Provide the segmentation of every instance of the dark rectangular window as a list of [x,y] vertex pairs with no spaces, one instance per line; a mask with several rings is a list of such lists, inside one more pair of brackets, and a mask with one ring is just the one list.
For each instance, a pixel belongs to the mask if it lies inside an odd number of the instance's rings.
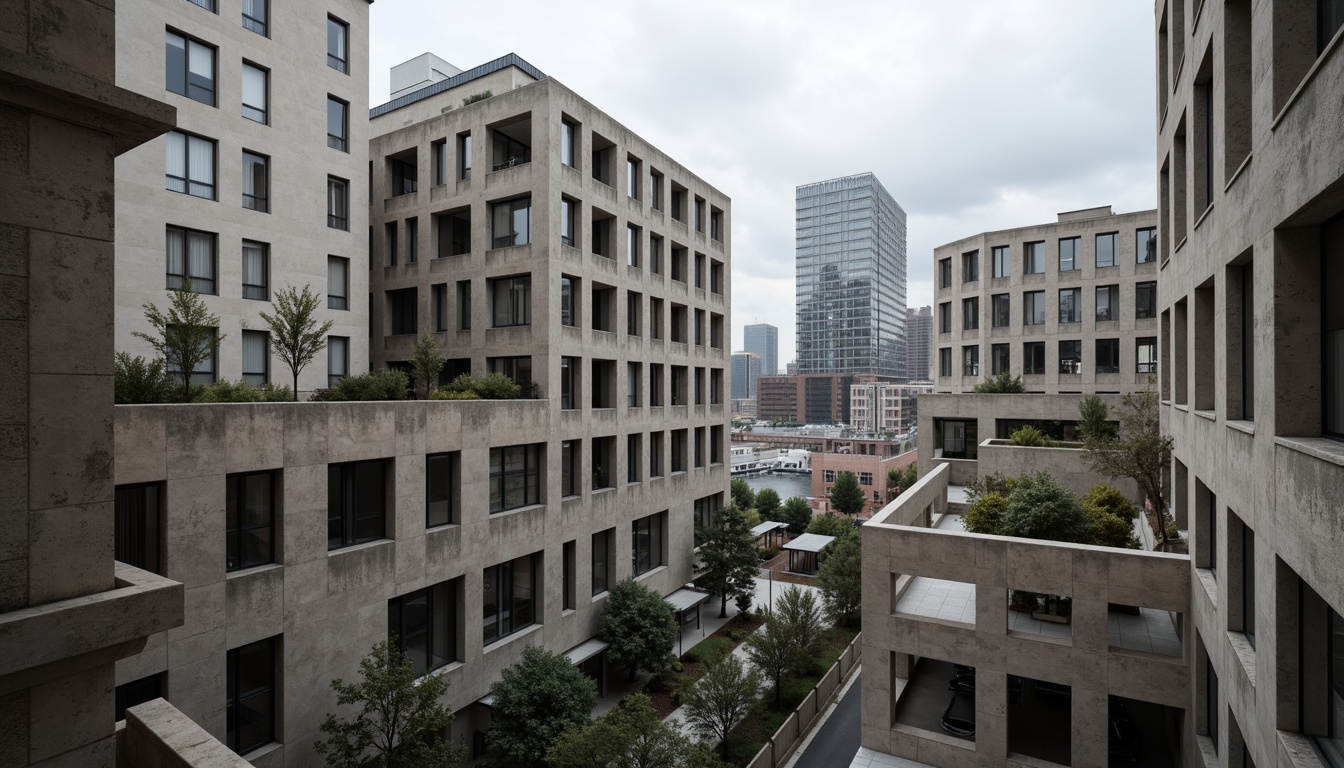
[[1344,618],[1305,582],[1299,579],[1298,619],[1299,625],[1298,669],[1296,677],[1299,687],[1299,730],[1313,740],[1319,754],[1330,768],[1344,768]]
[[561,357],[561,410],[572,410],[580,407],[578,398],[580,382],[580,373],[581,361],[578,357]]
[[939,375],[945,377],[952,375],[952,352],[951,348],[939,348]]
[[1059,370],[1061,374],[1081,374],[1081,340],[1061,340],[1059,344]]
[[385,538],[386,532],[385,517],[387,502],[387,461],[375,460],[328,465],[328,548],[332,550]]
[[1255,416],[1254,402],[1255,398],[1255,369],[1254,318],[1254,262],[1248,262],[1240,267],[1242,287],[1241,306],[1241,361],[1242,419],[1254,421]]
[[642,455],[642,434],[636,433],[627,435],[627,483],[637,483],[641,481]]
[[227,651],[226,744],[237,754],[244,755],[274,741],[275,697],[275,658],[274,637]]
[[1317,0],[1318,13],[1317,32],[1317,56],[1323,53],[1333,38],[1344,25],[1344,0]]
[[493,316],[493,327],[508,327],[530,325],[531,317],[531,275],[515,276],[492,279]]
[[540,556],[534,553],[485,569],[483,573],[482,588],[483,643],[487,645],[534,624],[539,611],[536,603],[538,571],[541,565]]
[[459,453],[453,452],[426,455],[426,528],[458,523],[456,511],[460,472]]
[[1010,246],[996,246],[991,249],[993,265],[993,277],[998,278],[1010,276],[1011,271],[1010,260]]
[[269,246],[265,243],[242,240],[242,298],[265,301],[269,299]]
[[634,521],[632,525],[633,575],[640,575],[663,565],[663,528],[665,513],[658,513]]
[[328,206],[327,217],[327,227],[347,231],[349,230],[349,220],[348,182],[337,177],[329,176],[327,202]]
[[1120,343],[1119,339],[1097,339],[1096,344],[1096,373],[1119,373],[1119,351]]
[[963,282],[976,282],[979,278],[979,255],[978,251],[972,251],[962,255],[962,261],[963,267],[962,272]]
[[1045,270],[1045,251],[1043,242],[1030,242],[1024,244],[1024,274],[1043,274]]
[[935,429],[937,445],[942,451],[942,458],[959,459],[976,459],[978,455],[978,423],[973,420],[935,420]]
[[562,119],[561,124],[561,160],[562,164],[570,167],[575,167],[576,136],[577,126],[572,122],[568,120]]
[[390,335],[404,335],[417,333],[417,316],[418,310],[417,289],[413,288],[387,292],[387,309]]
[[1080,238],[1074,237],[1072,238],[1061,238],[1059,241],[1059,271],[1069,271],[1081,268],[1080,260],[1078,259]]
[[471,250],[471,225],[469,208],[436,215],[433,220],[437,223],[437,258],[469,254]]
[[1322,276],[1321,288],[1323,324],[1322,334],[1323,402],[1323,434],[1337,438],[1344,438],[1344,215],[1324,225],[1321,250]]
[[133,707],[162,697],[162,674],[155,674],[117,686],[115,690],[115,720],[120,721],[125,719],[126,710]]
[[349,337],[329,336],[327,345],[328,357],[328,387],[335,387],[348,373],[349,349]]
[[663,476],[664,432],[651,432],[649,435],[649,476],[652,478]]
[[1046,314],[1046,299],[1044,291],[1032,291],[1023,293],[1024,305],[1023,325],[1044,325]]
[[1112,321],[1119,320],[1119,285],[1113,285],[1095,287],[1095,321]]
[[978,330],[979,326],[979,297],[971,297],[962,300],[963,330]]
[[1156,317],[1157,293],[1157,283],[1153,281],[1136,283],[1136,318],[1151,318]]
[[472,314],[472,293],[470,280],[457,281],[458,326],[458,330],[470,330],[472,326],[471,320]]
[[448,321],[449,315],[447,285],[446,283],[433,284],[431,288],[432,300],[432,309],[434,320],[434,332],[446,332],[448,328]]
[[965,346],[963,349],[963,376],[970,377],[979,377],[979,346]]
[[398,221],[387,222],[384,226],[385,234],[384,240],[385,246],[384,248],[388,266],[397,266],[399,258]]
[[561,300],[560,304],[561,324],[565,326],[575,327],[579,325],[578,298],[579,279],[568,275],[561,275]]
[[562,569],[563,573],[562,610],[573,610],[576,606],[576,540],[566,541],[562,546]]
[[433,184],[436,186],[445,184],[448,179],[448,158],[446,140],[442,139],[431,143],[431,161],[433,169]]
[[950,333],[952,328],[952,307],[951,302],[944,302],[939,304],[938,310],[939,316],[939,333]]
[[507,376],[522,387],[523,396],[535,397],[535,394],[531,392],[533,383],[532,375],[532,358],[528,355],[521,356],[493,357],[487,358],[488,372],[493,373],[501,373]]
[[265,156],[244,150],[242,154],[242,207],[264,213],[269,211],[269,158]]
[[530,243],[531,213],[530,196],[492,204],[492,248],[500,248]]
[[328,308],[332,309],[349,310],[349,259],[336,256],[328,256]]
[[457,136],[458,162],[458,174],[459,180],[468,180],[471,178],[472,166],[472,138],[470,132],[465,132]]
[[171,131],[165,135],[166,143],[166,189],[210,200],[215,200],[215,141],[179,131]]
[[228,476],[227,480],[226,535],[227,544],[226,571],[234,571],[271,563],[274,559],[275,473],[270,471]]
[[1241,554],[1242,586],[1242,629],[1250,645],[1254,648],[1256,643],[1256,620],[1255,552],[1254,531],[1243,524],[1241,532],[1242,550]]
[[561,460],[560,465],[562,484],[562,497],[574,497],[582,494],[582,484],[580,475],[581,447],[581,442],[577,440],[570,440],[561,442]]
[[160,483],[142,485],[122,486],[115,488],[115,526],[114,547],[116,560],[141,569],[162,575],[161,547],[162,507],[162,493]]
[[1117,264],[1117,233],[1097,234],[1095,239],[1096,247],[1096,267],[1111,267]]
[[348,45],[349,29],[347,24],[333,17],[328,16],[327,23],[327,65],[332,68],[343,73],[348,73]]
[[1029,375],[1039,375],[1046,373],[1045,352],[1045,342],[1025,342],[1023,346],[1023,373]]
[[939,288],[949,288],[952,284],[952,267],[951,258],[940,259],[938,264],[939,272]]
[[1010,344],[993,344],[991,347],[991,375],[997,376],[1010,371]]
[[592,534],[591,565],[591,594],[595,596],[609,590],[611,579],[611,561],[610,552],[612,535],[615,529],[608,529]]
[[1067,288],[1059,290],[1058,298],[1059,306],[1059,324],[1077,323],[1081,322],[1081,288]]
[[456,613],[452,581],[447,581],[388,600],[388,638],[402,657],[411,661],[413,674],[417,677],[456,661],[455,624]]
[[1138,337],[1136,341],[1136,355],[1137,361],[1136,372],[1143,374],[1154,374],[1158,373],[1157,354],[1157,337]]
[[216,48],[173,31],[166,31],[165,40],[166,90],[215,107],[215,79]]
[[342,151],[348,151],[348,121],[349,103],[329,95],[327,101],[327,141],[328,147]]
[[1205,652],[1205,686],[1204,690],[1205,728],[1204,735],[1208,736],[1211,741],[1215,754],[1218,750],[1219,730],[1219,707],[1218,703],[1219,691],[1219,683],[1215,667]]
[[1155,228],[1144,228],[1136,230],[1136,260],[1139,264],[1152,262],[1156,260],[1156,232]]
[[416,154],[413,150],[396,157],[387,158],[387,168],[389,176],[390,190],[390,197],[398,197],[403,195],[412,194],[418,191],[418,170]]
[[996,294],[991,297],[992,303],[992,327],[1006,327],[1010,325],[1010,294]]
[[562,244],[571,247],[576,247],[576,224],[578,212],[578,203],[571,199],[562,197],[561,204],[561,236]]
[[494,513],[540,503],[541,448],[539,444],[494,448],[490,449],[490,511]]

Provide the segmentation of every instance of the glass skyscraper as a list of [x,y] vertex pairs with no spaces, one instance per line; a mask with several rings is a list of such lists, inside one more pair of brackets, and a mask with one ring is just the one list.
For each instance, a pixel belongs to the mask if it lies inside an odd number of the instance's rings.
[[778,327],[769,324],[759,323],[744,326],[744,350],[760,356],[760,375],[776,375],[778,371]]
[[906,214],[871,172],[796,187],[796,297],[798,373],[864,373],[904,380],[906,376]]

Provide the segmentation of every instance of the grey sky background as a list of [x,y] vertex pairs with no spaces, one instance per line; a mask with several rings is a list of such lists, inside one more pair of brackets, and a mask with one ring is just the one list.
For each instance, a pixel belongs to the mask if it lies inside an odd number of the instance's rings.
[[1057,212],[1110,204],[1121,213],[1155,207],[1154,21],[1151,3],[1128,0],[960,0],[810,0],[682,0],[678,2],[517,0],[506,5],[435,0],[382,0],[371,5],[370,104],[386,102],[390,67],[428,50],[465,70],[513,51],[573,90],[732,197],[733,349],[741,349],[743,324],[766,322],[779,326],[780,366],[794,358],[794,189],[797,185],[867,171],[874,173],[907,213],[908,305],[932,303],[933,247],[979,232],[1053,221]]

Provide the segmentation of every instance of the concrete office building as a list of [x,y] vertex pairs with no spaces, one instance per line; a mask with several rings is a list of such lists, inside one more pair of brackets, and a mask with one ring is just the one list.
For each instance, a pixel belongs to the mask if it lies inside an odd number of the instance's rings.
[[769,324],[759,323],[744,326],[744,350],[758,355],[761,360],[760,375],[778,375],[778,327]]
[[[934,249],[936,300],[933,316],[936,349],[933,393],[921,397],[919,419],[920,467],[932,467],[934,462],[952,462],[952,484],[960,484],[992,471],[1026,471],[1051,462],[1079,463],[1069,455],[1015,450],[981,457],[984,440],[1007,440],[1015,430],[1028,423],[1060,440],[1075,439],[1080,395],[1098,393],[1114,409],[1123,393],[1142,390],[1157,370],[1157,265],[1155,255],[1156,210],[1116,215],[1109,206],[1059,214],[1055,223],[978,234]],[[976,384],[1002,373],[1020,376],[1029,394],[998,397],[968,394]],[[1103,479],[1079,468],[1068,473],[1082,490]],[[977,463],[988,457],[993,469]],[[1124,490],[1137,497],[1132,485]]]
[[193,381],[237,380],[290,385],[290,375],[279,359],[267,354],[265,326],[258,313],[275,311],[271,300],[281,288],[309,286],[323,298],[317,320],[333,320],[328,349],[300,374],[299,389],[304,392],[328,386],[329,377],[368,370],[367,278],[367,131],[368,0],[307,0],[298,4],[248,0],[240,3],[211,0],[123,0],[116,11],[116,81],[122,87],[174,105],[178,115],[177,129],[117,158],[116,350],[153,358],[153,351],[132,332],[150,330],[142,308],[147,301],[165,307],[167,290],[189,282],[220,321],[218,332],[224,337],[217,356],[196,372]]
[[906,214],[872,173],[866,173],[800,186],[796,190],[796,308],[798,372],[805,374],[861,373],[898,380],[906,378]]
[[[1162,429],[1175,439],[1168,499],[1191,550],[1189,557],[1123,552],[921,529],[942,506],[950,468],[938,467],[864,529],[865,588],[863,765],[884,753],[938,766],[1023,764],[1012,738],[1014,705],[1006,674],[1071,686],[1071,730],[1036,743],[1068,744],[1070,765],[1105,765],[1102,707],[1117,697],[1162,705],[1167,726],[1138,726],[1143,750],[1162,737],[1174,763],[1194,766],[1329,768],[1344,765],[1344,662],[1337,651],[1344,646],[1344,533],[1338,524],[1338,489],[1344,486],[1340,321],[1334,298],[1344,292],[1344,149],[1337,108],[1344,96],[1344,10],[1337,2],[1197,3],[1163,0],[1156,4],[1157,117],[1159,377]],[[916,657],[966,663],[978,658],[974,745],[905,721],[898,701],[916,686]],[[1070,647],[1031,644],[1001,624],[1004,587],[1074,595]],[[1140,655],[1131,652],[1135,631],[1098,642],[1104,603],[1127,603],[1177,614],[1178,655],[1166,640]],[[971,584],[974,609],[954,620],[937,614],[950,600],[924,601],[918,577]],[[975,563],[973,574],[951,564]]]
[[[334,677],[351,679],[371,645],[395,633],[418,670],[446,675],[451,686],[447,702],[458,714],[451,736],[479,750],[489,719],[488,686],[532,643],[563,654],[600,680],[606,657],[594,636],[610,585],[629,576],[666,595],[692,579],[693,527],[721,504],[729,485],[725,334],[729,317],[729,199],[557,83],[514,56],[436,82],[373,111],[386,132],[372,140],[376,366],[400,364],[420,330],[427,330],[460,371],[503,371],[528,387],[520,400],[119,406],[113,420],[119,557],[183,583],[186,619],[182,627],[157,635],[116,666],[117,701],[126,707],[160,696],[256,766],[310,766],[320,723],[338,708],[328,685]],[[609,186],[617,157],[648,163],[619,198]],[[616,226],[645,233],[632,252],[615,244]],[[500,94],[463,108],[461,101],[482,88]],[[687,225],[696,210],[704,231]]]
[[734,352],[731,357],[730,384],[731,398],[735,400],[752,399],[757,398],[758,380],[762,374],[761,365],[761,358],[753,352]]
[[907,309],[906,322],[907,344],[907,379],[912,382],[932,381],[932,375],[930,351],[932,347],[932,306]]
[[906,434],[917,426],[919,396],[932,392],[932,386],[927,384],[889,384],[876,382],[850,385],[850,427],[860,434]]

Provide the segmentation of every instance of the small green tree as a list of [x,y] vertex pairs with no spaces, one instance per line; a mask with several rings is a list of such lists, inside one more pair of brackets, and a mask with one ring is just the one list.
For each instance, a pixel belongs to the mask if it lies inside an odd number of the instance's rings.
[[424,735],[444,732],[454,721],[453,712],[439,703],[449,689],[446,679],[439,675],[426,675],[417,680],[410,659],[401,656],[392,640],[377,643],[359,665],[360,681],[347,683],[338,678],[330,682],[340,706],[358,706],[353,719],[340,719],[330,713],[319,728],[326,738],[314,744],[315,752],[323,757],[327,768],[362,768],[375,765],[387,768],[452,768],[461,764],[467,754],[464,747],[448,739],[425,739]]
[[315,316],[320,304],[320,296],[313,292],[310,285],[305,284],[301,293],[293,285],[277,291],[274,298],[275,311],[273,315],[265,312],[258,313],[269,329],[270,350],[291,370],[294,394],[297,401],[299,373],[326,347],[327,335],[335,321],[328,320],[319,325]]
[[747,520],[736,504],[732,503],[718,512],[711,525],[704,532],[704,542],[699,551],[703,570],[698,582],[721,597],[721,618],[727,617],[727,603],[730,598],[746,597],[749,601],[754,594],[754,580],[759,568],[759,560]]
[[496,754],[504,766],[530,766],[541,762],[556,739],[570,727],[587,727],[596,698],[596,684],[564,657],[536,646],[527,646],[519,662],[503,670],[501,677],[490,689],[494,697],[491,723],[486,739],[487,747]]
[[757,670],[745,664],[734,654],[727,654],[708,664],[704,675],[682,697],[688,724],[698,733],[710,739],[720,740],[722,753],[726,758],[729,748],[728,740],[733,729],[745,719],[760,693],[761,681]]
[[191,397],[191,378],[201,364],[215,356],[225,336],[218,334],[219,317],[209,312],[201,296],[193,291],[190,279],[184,279],[181,288],[168,290],[169,304],[166,312],[161,311],[150,301],[143,305],[146,319],[153,330],[153,335],[133,330],[133,335],[147,342],[165,362],[168,369],[175,369],[182,382],[182,402],[189,402]]
[[788,531],[791,536],[798,536],[805,532],[813,519],[813,512],[806,499],[798,496],[794,496],[785,501],[781,509],[781,521],[788,523]]
[[765,488],[756,493],[755,501],[755,508],[763,520],[778,520],[780,517],[779,507],[781,502],[778,493],[773,489],[769,488]]
[[973,393],[987,393],[991,394],[1006,393],[1023,393],[1027,391],[1020,377],[1005,372],[974,385],[972,389]]
[[821,567],[816,580],[822,594],[826,612],[837,625],[850,626],[860,621],[862,598],[861,535],[852,528],[828,547],[828,555]]
[[916,463],[912,463],[906,467],[898,469],[896,468],[889,469],[887,474],[888,482],[888,487],[898,489],[903,492],[913,486],[918,480],[918,472]]
[[174,387],[172,377],[167,373],[162,359],[147,360],[139,356],[132,358],[128,353],[118,352],[115,356],[114,381],[114,401],[119,404],[146,404],[167,402]]
[[999,472],[994,472],[987,475],[980,475],[965,484],[964,488],[968,504],[973,504],[983,493],[995,492],[1007,499],[1015,488],[1018,482],[1018,477],[1006,475]]
[[629,578],[617,582],[611,589],[601,619],[600,638],[609,645],[608,656],[612,664],[629,666],[629,679],[633,681],[640,669],[657,675],[670,665],[678,628],[673,608],[659,593]]
[[853,523],[851,519],[832,514],[822,514],[813,516],[805,532],[829,536],[841,536],[853,530]]
[[834,484],[829,493],[829,499],[833,508],[847,517],[851,517],[864,509],[867,501],[866,493],[859,484],[855,473],[848,471],[842,471],[837,476]]
[[799,666],[801,651],[795,643],[789,627],[776,614],[767,617],[764,628],[748,637],[746,643],[746,653],[751,662],[773,682],[775,707],[780,706],[783,681],[788,674]]
[[421,398],[427,398],[436,385],[440,374],[446,362],[446,358],[440,353],[431,335],[427,332],[422,332],[415,344],[410,362],[411,366],[411,380]]
[[1001,534],[1006,536],[1087,544],[1093,542],[1092,519],[1083,509],[1077,497],[1058,483],[1047,470],[1022,475],[1018,480],[1017,486],[1010,495],[1002,516]]
[[737,505],[739,509],[744,512],[755,508],[755,493],[745,479],[739,478],[733,478],[730,484],[730,492],[733,503]]
[[772,615],[784,624],[800,654],[800,666],[795,669],[800,672],[805,671],[804,667],[809,663],[818,650],[823,638],[825,627],[823,612],[814,593],[795,586],[789,586],[783,590],[774,605]]
[[692,740],[658,718],[649,697],[641,692],[635,692],[621,701],[620,705],[587,726],[567,729],[554,743],[546,755],[546,764],[552,768],[727,768],[709,748]]
[[1009,444],[1015,446],[1038,447],[1052,447],[1056,445],[1055,441],[1048,437],[1033,425],[1027,424],[1020,427],[1010,435]]
[[1081,411],[1084,403],[1080,405],[1080,415],[1088,424],[1082,429],[1084,445],[1083,457],[1093,471],[1109,478],[1129,478],[1134,480],[1152,507],[1161,550],[1167,548],[1167,506],[1164,493],[1163,473],[1170,466],[1173,441],[1171,437],[1162,434],[1158,410],[1158,397],[1154,389],[1154,378],[1150,376],[1147,388],[1142,392],[1124,395],[1117,414],[1120,427],[1118,434],[1110,434],[1095,425],[1106,420],[1105,410],[1098,419],[1095,405],[1086,405],[1094,413],[1090,415]]
[[1102,399],[1094,394],[1089,394],[1079,401],[1080,420],[1078,426],[1079,432],[1085,441],[1088,437],[1101,438],[1111,438],[1115,436],[1115,425],[1108,420],[1108,408]]
[[1122,548],[1139,548],[1139,542],[1133,531],[1132,524],[1136,511],[1133,503],[1114,487],[1100,482],[1089,490],[1080,503],[1093,520],[1094,534],[1093,544]]

